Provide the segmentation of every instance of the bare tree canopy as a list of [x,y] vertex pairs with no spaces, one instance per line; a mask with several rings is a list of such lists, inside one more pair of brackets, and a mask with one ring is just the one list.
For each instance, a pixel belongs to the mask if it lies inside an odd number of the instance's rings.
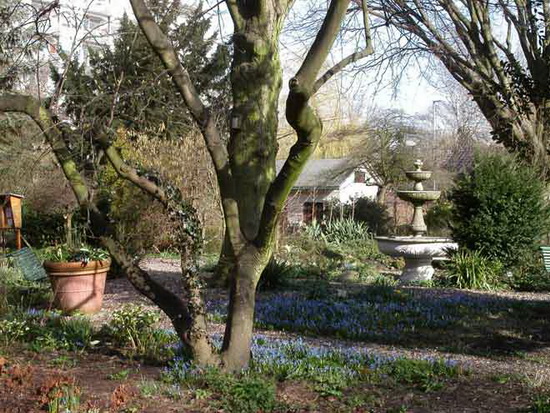
[[544,174],[548,177],[550,148],[549,123],[550,111],[550,2],[546,0],[440,0],[374,0],[368,3],[377,22],[374,26],[378,28],[388,26],[393,38],[398,40],[384,53],[406,54],[423,53],[435,56],[461,85],[467,89],[492,127],[494,139],[539,167]]

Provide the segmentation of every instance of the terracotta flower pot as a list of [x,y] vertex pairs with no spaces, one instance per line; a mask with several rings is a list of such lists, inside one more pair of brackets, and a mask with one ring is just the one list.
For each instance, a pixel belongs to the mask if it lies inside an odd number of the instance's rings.
[[104,260],[102,261],[91,261],[87,263],[81,262],[57,262],[45,261],[43,265],[49,276],[54,294],[54,306],[66,313],[78,311],[89,314],[98,312],[101,308],[104,292],[106,276],[109,271],[111,260]]

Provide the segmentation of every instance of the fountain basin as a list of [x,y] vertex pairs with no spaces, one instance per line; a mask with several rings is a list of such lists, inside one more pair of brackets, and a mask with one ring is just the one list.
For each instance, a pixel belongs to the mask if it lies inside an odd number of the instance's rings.
[[426,202],[429,201],[433,201],[437,200],[440,196],[441,192],[439,191],[426,191],[408,190],[410,191],[402,190],[398,190],[397,192],[397,196],[403,200],[411,202],[422,201]]
[[427,180],[431,177],[432,173],[432,171],[417,170],[413,171],[405,171],[405,175],[411,180],[418,182]]
[[400,277],[401,283],[424,281],[428,281],[433,277],[434,271],[432,264],[433,258],[443,258],[447,256],[447,250],[458,250],[458,244],[447,238],[436,237],[410,236],[382,237],[374,237],[377,241],[380,252],[395,257],[404,257],[405,261],[405,267]]

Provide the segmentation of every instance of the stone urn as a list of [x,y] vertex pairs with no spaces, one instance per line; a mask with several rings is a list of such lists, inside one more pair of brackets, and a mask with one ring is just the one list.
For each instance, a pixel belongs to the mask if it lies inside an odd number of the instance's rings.
[[100,260],[96,261],[61,262],[45,261],[43,265],[49,276],[54,295],[53,305],[64,313],[72,313],[77,311],[88,314],[96,313],[101,309],[105,286],[106,277],[110,268],[111,260]]

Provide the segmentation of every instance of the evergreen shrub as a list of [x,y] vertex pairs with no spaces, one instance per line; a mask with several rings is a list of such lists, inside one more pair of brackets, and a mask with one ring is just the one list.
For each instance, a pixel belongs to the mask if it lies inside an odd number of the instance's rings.
[[498,153],[476,155],[472,172],[459,176],[455,181],[455,185],[448,197],[453,204],[452,213],[452,235],[462,248],[480,252],[484,257],[501,261],[506,268],[521,265],[524,258],[537,253],[541,236],[548,232],[550,210],[545,197],[545,183],[537,175],[534,169],[521,163],[514,156]]

